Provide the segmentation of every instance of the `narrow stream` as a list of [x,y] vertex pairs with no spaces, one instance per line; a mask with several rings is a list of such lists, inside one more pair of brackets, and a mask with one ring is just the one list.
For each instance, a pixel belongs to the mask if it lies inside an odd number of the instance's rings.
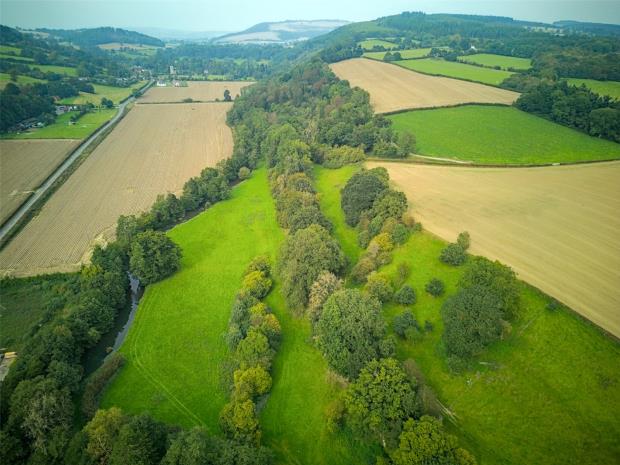
[[103,336],[97,344],[85,353],[83,365],[85,378],[101,366],[105,359],[121,347],[134,320],[138,305],[144,292],[144,288],[140,284],[137,278],[129,274],[130,283],[131,305],[120,311],[115,320],[113,328]]

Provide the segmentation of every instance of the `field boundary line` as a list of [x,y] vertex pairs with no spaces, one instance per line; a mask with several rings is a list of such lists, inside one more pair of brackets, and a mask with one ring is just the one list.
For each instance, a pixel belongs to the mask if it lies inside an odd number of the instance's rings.
[[[430,165],[449,167],[470,168],[508,168],[512,169],[529,168],[545,168],[563,166],[587,165],[605,163],[620,163],[620,158],[600,160],[577,161],[571,162],[561,162],[542,164],[480,164],[456,160],[448,162],[442,162],[440,158],[430,157],[413,153],[413,156],[430,159],[435,161],[427,161],[410,158],[399,159],[393,158],[367,157],[362,163],[369,162],[394,163]],[[447,161],[451,159],[442,159]]]

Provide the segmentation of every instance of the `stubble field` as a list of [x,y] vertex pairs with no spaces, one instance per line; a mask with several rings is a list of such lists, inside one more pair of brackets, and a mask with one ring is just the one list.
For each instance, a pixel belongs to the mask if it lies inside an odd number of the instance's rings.
[[188,87],[151,87],[143,96],[139,98],[139,103],[151,103],[180,102],[190,98],[195,101],[210,102],[208,101],[223,100],[225,90],[229,90],[233,99],[242,92],[240,90],[252,84],[250,81],[188,81]]
[[369,92],[371,103],[376,113],[385,113],[408,109],[456,105],[467,103],[496,103],[510,105],[518,98],[519,94],[514,92],[470,82],[455,79],[425,75],[390,64],[367,59],[359,58],[340,62],[330,65],[331,69],[339,78],[348,80],[352,86],[357,86]]
[[159,193],[179,192],[187,179],[198,174],[204,167],[213,166],[220,160],[231,155],[233,142],[231,132],[224,122],[230,103],[206,104],[137,105],[131,111],[49,200],[38,215],[0,252],[0,268],[3,273],[22,275],[75,270],[88,256],[87,251],[95,244],[113,237],[115,224],[119,216],[143,211],[149,208]]
[[620,237],[617,233],[620,229],[620,162],[587,165],[513,169],[444,167],[391,163],[384,163],[392,180],[408,195],[415,216],[428,230],[447,240],[454,240],[460,231],[468,231],[472,238],[471,253],[502,261],[512,267],[522,279],[559,300],[617,337],[620,333]]
[[72,139],[49,140],[0,140],[0,223],[4,222],[54,170],[67,156],[70,151],[80,142]]

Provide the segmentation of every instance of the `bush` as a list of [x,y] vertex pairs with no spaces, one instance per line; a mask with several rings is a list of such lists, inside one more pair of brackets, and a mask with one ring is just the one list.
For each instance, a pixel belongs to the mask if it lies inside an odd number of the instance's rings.
[[124,358],[120,353],[115,353],[108,358],[88,379],[85,384],[81,407],[82,411],[86,418],[90,419],[94,416],[98,408],[99,397],[110,380],[124,364]]
[[456,244],[457,243],[464,251],[468,250],[470,246],[470,236],[468,232],[462,232],[458,235]]
[[135,275],[143,285],[147,285],[165,278],[175,273],[179,266],[181,254],[180,248],[169,238],[163,232],[151,231],[146,231],[136,235],[131,244],[129,265],[131,273]]
[[395,293],[394,298],[396,302],[402,305],[413,305],[416,301],[416,295],[414,289],[408,285],[404,285]]
[[239,442],[256,446],[260,444],[261,433],[254,403],[249,399],[239,401],[233,400],[224,406],[220,415],[220,425],[225,435],[229,438]]
[[246,270],[246,275],[250,273],[255,271],[259,271],[265,274],[265,276],[269,276],[271,273],[271,265],[268,257],[264,255],[256,257],[251,261]]
[[330,295],[342,288],[342,280],[337,278],[335,275],[329,272],[322,272],[312,286],[310,290],[308,309],[308,316],[313,323],[317,321],[320,317],[323,305]]
[[251,170],[248,168],[244,166],[239,169],[238,176],[239,180],[244,180],[248,179],[251,175]]
[[376,269],[376,263],[369,257],[362,257],[356,264],[353,268],[351,272],[351,277],[354,283],[359,284],[366,282],[368,275]]
[[258,271],[254,271],[249,273],[244,277],[242,285],[242,292],[246,292],[259,300],[265,297],[270,291],[272,284],[272,280],[265,276],[264,272]]
[[253,399],[266,393],[271,389],[272,381],[270,374],[261,366],[257,366],[242,370],[236,370],[234,373],[234,394],[236,399],[239,400]]
[[371,170],[363,170],[353,175],[349,180],[341,192],[341,206],[344,212],[346,223],[350,226],[356,226],[359,221],[362,212],[371,208],[375,200],[381,192],[388,188],[387,179],[387,171],[383,168],[376,168]]
[[322,164],[327,168],[339,168],[347,164],[356,163],[365,159],[364,151],[359,147],[341,146],[339,147],[332,147],[328,148],[324,155]]
[[435,297],[443,295],[445,291],[445,287],[443,282],[436,278],[432,278],[425,286],[426,292]]
[[407,334],[410,329],[417,329],[418,325],[416,320],[413,314],[410,310],[406,310],[406,311],[394,317],[393,322],[393,328],[395,333],[401,338],[406,338]]
[[376,272],[372,272],[368,277],[365,289],[368,293],[370,295],[376,298],[381,302],[386,302],[390,300],[394,294],[394,292],[391,283],[387,277]]
[[444,263],[454,266],[459,266],[465,263],[467,259],[467,255],[464,249],[458,244],[452,243],[443,249],[440,256],[440,260]]

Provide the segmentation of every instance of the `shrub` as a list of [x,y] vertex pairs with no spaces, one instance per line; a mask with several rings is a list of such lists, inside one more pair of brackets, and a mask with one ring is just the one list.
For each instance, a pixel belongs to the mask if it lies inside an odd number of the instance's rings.
[[270,367],[273,354],[266,336],[256,329],[252,328],[248,332],[246,337],[238,344],[236,352],[236,357],[239,363],[241,369],[245,369],[256,366],[262,366],[266,371]]
[[254,271],[249,273],[244,277],[242,285],[242,292],[246,292],[248,293],[257,299],[263,299],[269,292],[272,285],[272,280],[265,276],[263,272],[259,271]]
[[324,304],[321,316],[316,326],[318,345],[332,368],[351,379],[356,377],[362,367],[369,361],[380,356],[379,345],[385,333],[385,326],[381,313],[380,303],[375,299],[365,295],[356,289],[343,289],[333,293]]
[[394,298],[396,302],[402,305],[413,305],[416,301],[416,295],[414,289],[408,285],[404,285],[395,293]]
[[363,284],[366,280],[368,275],[376,269],[376,262],[369,257],[362,257],[356,264],[353,268],[351,272],[351,277],[354,282],[358,284]]
[[264,255],[256,257],[251,261],[246,270],[246,275],[250,273],[255,271],[259,271],[265,274],[265,276],[269,276],[271,273],[271,265],[268,257]]
[[173,274],[179,267],[181,252],[178,246],[162,232],[152,231],[146,231],[136,235],[131,244],[129,265],[131,271],[140,281],[144,285],[150,284],[165,278]]
[[238,176],[239,180],[244,180],[248,179],[251,175],[251,170],[247,167],[244,166],[239,169]]
[[251,444],[257,447],[260,443],[261,433],[254,403],[249,399],[239,401],[233,400],[225,405],[220,414],[220,425],[225,435],[229,438],[242,443]]
[[339,168],[347,164],[355,163],[364,160],[365,157],[364,152],[361,148],[346,146],[342,146],[338,147],[332,147],[328,148],[323,157],[323,165],[327,168]]
[[390,300],[394,294],[392,286],[388,278],[387,277],[376,272],[373,272],[368,276],[366,285],[365,290],[372,296],[376,298],[381,302],[386,302]]
[[402,338],[406,338],[408,330],[415,328],[417,329],[418,325],[416,320],[413,314],[410,310],[407,310],[402,313],[394,317],[393,322],[393,328],[395,333]]
[[335,275],[329,272],[322,272],[312,286],[310,290],[308,309],[308,316],[313,323],[317,321],[320,317],[323,305],[330,295],[342,288],[342,280],[338,279]]
[[251,399],[265,394],[271,389],[272,381],[270,374],[261,366],[249,367],[245,370],[236,370],[234,373],[234,395],[237,400],[242,400]]
[[445,247],[442,251],[440,256],[440,260],[444,263],[454,266],[459,266],[465,263],[467,255],[464,249],[458,244],[452,243]]
[[410,273],[410,268],[409,264],[405,262],[402,262],[398,264],[397,269],[398,279],[401,284],[405,282]]
[[487,288],[479,285],[469,287],[460,289],[456,294],[445,301],[442,307],[441,311],[445,327],[443,338],[448,354],[463,359],[468,359],[478,354],[488,345],[501,337],[503,327],[502,322],[502,302],[498,296]]
[[356,226],[359,221],[362,212],[371,208],[377,196],[388,187],[387,180],[387,171],[383,168],[377,168],[370,170],[363,170],[353,175],[349,180],[341,192],[341,206],[344,212],[346,223],[350,226]]
[[84,390],[81,407],[82,411],[86,418],[92,418],[95,414],[98,408],[98,403],[100,395],[110,380],[124,364],[124,358],[120,353],[115,353],[105,360],[105,362],[87,379]]
[[465,231],[460,233],[457,238],[457,242],[456,243],[465,251],[469,249],[470,245],[470,237],[469,233]]
[[425,286],[426,292],[435,297],[442,296],[445,291],[445,287],[443,282],[436,278],[432,278]]

